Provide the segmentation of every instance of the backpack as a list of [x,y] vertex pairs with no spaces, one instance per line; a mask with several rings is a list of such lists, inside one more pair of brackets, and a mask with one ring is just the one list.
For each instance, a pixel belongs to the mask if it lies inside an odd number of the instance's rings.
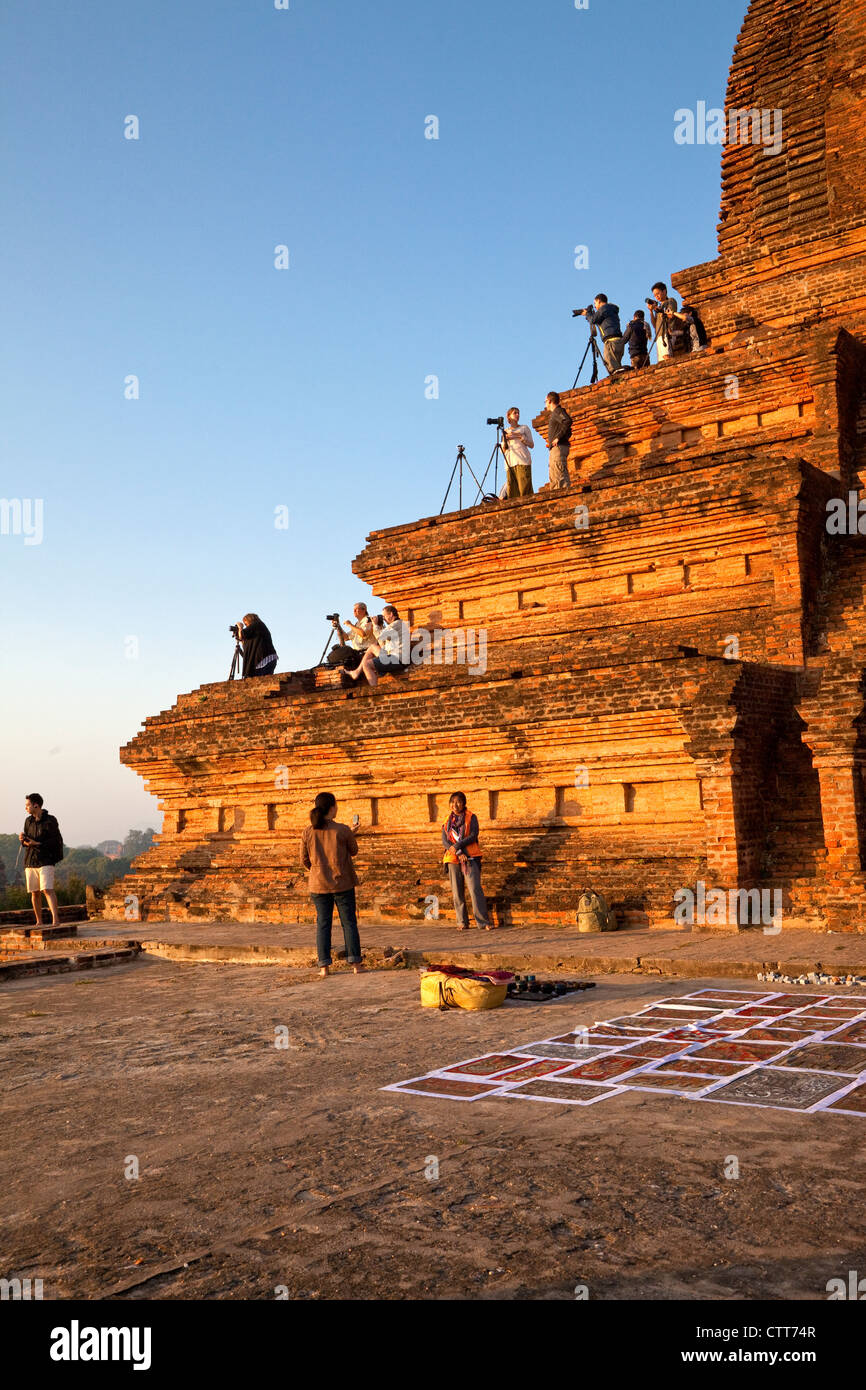
[[52,818],[55,824],[56,832],[52,837],[50,842],[51,846],[51,853],[57,856],[53,861],[55,864],[60,862],[65,854],[65,848],[62,836],[56,818]]

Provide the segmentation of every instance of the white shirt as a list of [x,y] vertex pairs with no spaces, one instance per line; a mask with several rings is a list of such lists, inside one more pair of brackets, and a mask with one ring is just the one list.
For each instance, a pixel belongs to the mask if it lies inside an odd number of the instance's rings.
[[351,646],[356,651],[364,650],[374,643],[372,621],[368,615],[354,625],[364,632],[363,638],[353,632],[349,637],[347,645]]
[[507,439],[506,461],[510,466],[531,465],[531,458],[530,449],[535,446],[530,426],[519,424],[515,426],[509,425],[509,430],[515,430],[521,438],[515,439]]
[[410,662],[410,631],[409,624],[403,620],[398,619],[393,623],[385,626],[380,630],[377,638],[380,649],[380,659],[406,663]]

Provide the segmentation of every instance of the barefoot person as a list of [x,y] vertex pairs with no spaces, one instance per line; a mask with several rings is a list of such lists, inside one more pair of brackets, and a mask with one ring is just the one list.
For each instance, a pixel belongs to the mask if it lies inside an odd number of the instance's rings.
[[309,889],[317,916],[317,948],[320,976],[326,977],[332,964],[331,939],[334,905],[336,904],[343,930],[348,962],[356,975],[362,972],[362,956],[357,923],[355,887],[359,881],[352,860],[358,853],[358,844],[354,833],[348,826],[336,821],[337,803],[332,793],[324,792],[318,794],[310,814],[310,826],[304,830],[301,846],[301,864],[308,872]]
[[466,890],[468,886],[476,926],[492,930],[485,896],[481,884],[481,850],[478,843],[479,826],[477,817],[468,810],[464,792],[454,792],[450,798],[450,814],[442,829],[442,842],[445,847],[444,862],[448,864],[452,895],[459,931],[468,928],[468,916],[466,904]]
[[57,819],[44,810],[43,799],[39,793],[32,793],[24,800],[27,813],[23,831],[18,838],[25,850],[25,877],[27,889],[30,893],[37,927],[42,925],[42,894],[46,898],[51,914],[52,925],[59,925],[58,902],[54,884],[56,863],[62,858],[63,852],[62,840]]
[[373,618],[373,633],[376,644],[365,650],[360,666],[353,670],[343,669],[342,683],[345,687],[364,676],[371,688],[376,688],[380,674],[398,674],[410,668],[411,634],[408,623],[401,619],[395,605],[389,604],[383,607],[382,623]]

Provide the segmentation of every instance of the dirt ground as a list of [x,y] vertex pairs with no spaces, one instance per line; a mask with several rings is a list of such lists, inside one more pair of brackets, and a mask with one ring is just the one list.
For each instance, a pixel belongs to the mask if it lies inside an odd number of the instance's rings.
[[[45,1298],[208,1299],[425,1299],[569,1300],[582,1283],[592,1299],[826,1299],[827,1280],[866,1268],[862,1195],[866,1119],[825,1114],[807,1115],[633,1093],[586,1108],[486,1100],[469,1103],[386,1093],[378,1088],[449,1062],[545,1037],[696,987],[696,983],[604,976],[593,991],[545,1005],[510,1005],[483,1015],[420,1009],[417,971],[389,971],[300,983],[282,967],[193,965],[142,957],[134,963],[86,974],[33,978],[0,987],[3,1142],[0,1160],[0,1276],[42,1278]],[[739,1159],[739,1179],[724,1177],[728,1157]],[[279,1029],[287,1030],[288,1047],[275,1047]],[[440,1178],[425,1177],[435,1156]]]

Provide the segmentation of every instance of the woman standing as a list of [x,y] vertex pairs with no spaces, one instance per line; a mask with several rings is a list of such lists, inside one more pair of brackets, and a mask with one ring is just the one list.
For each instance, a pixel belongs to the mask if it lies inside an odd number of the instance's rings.
[[481,883],[481,851],[478,843],[479,827],[477,817],[468,810],[464,792],[454,792],[450,798],[450,814],[442,829],[442,841],[445,848],[444,862],[448,864],[451,887],[458,928],[464,931],[468,926],[468,916],[466,904],[466,887],[468,886],[476,925],[487,930],[493,929]]
[[348,962],[356,975],[363,970],[361,949],[357,922],[355,889],[358,879],[352,860],[359,853],[356,837],[349,827],[336,821],[337,803],[332,793],[324,792],[318,794],[310,814],[310,826],[304,830],[301,848],[301,863],[308,872],[309,889],[317,916],[317,951],[321,977],[327,977],[331,963],[331,939],[334,904],[336,903],[343,930]]

